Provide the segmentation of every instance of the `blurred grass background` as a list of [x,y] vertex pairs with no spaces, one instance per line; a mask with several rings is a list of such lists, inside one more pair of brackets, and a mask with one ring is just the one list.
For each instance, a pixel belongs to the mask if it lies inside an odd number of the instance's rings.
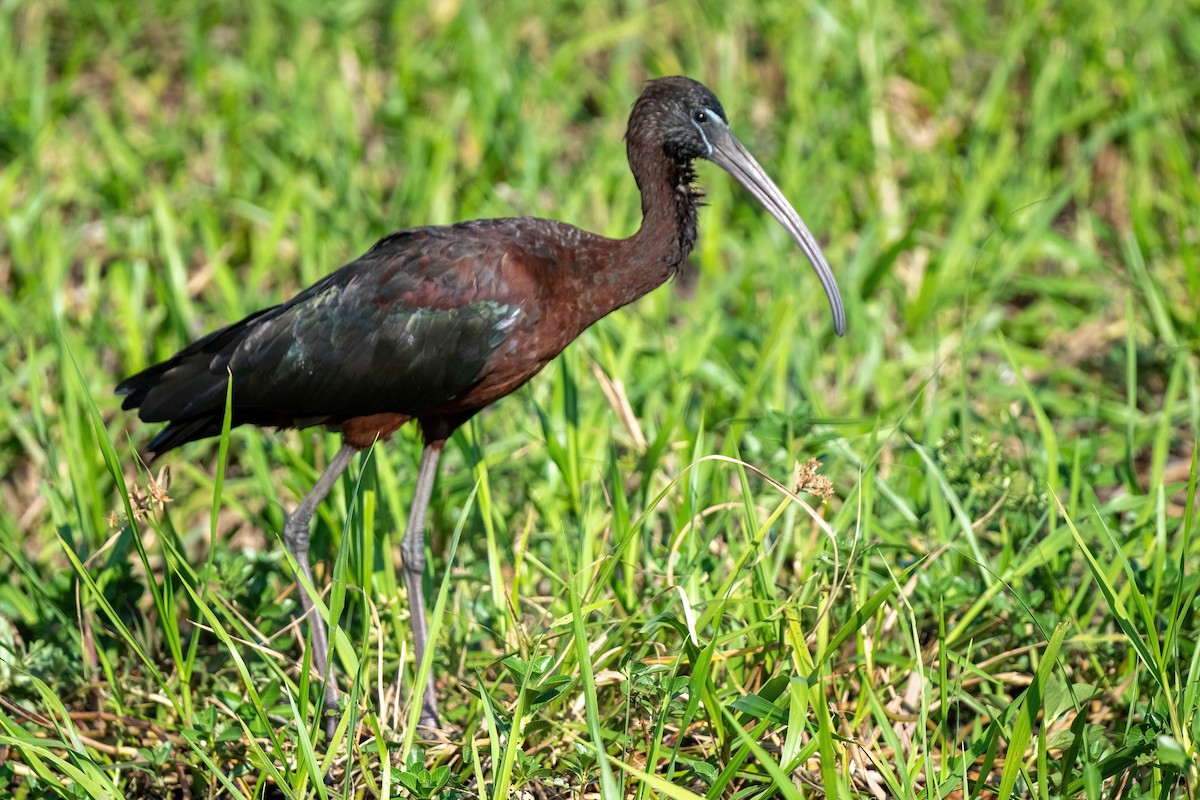
[[[0,572],[0,789],[16,797],[584,797],[1195,797],[1200,736],[1195,511],[1200,273],[1200,17],[1194,4],[795,2],[320,2],[47,2],[0,3]],[[313,540],[319,584],[342,621],[338,663],[352,700],[331,742],[315,722],[319,687],[294,666],[304,647],[290,567],[277,540],[282,521],[338,444],[329,433],[233,431],[225,460],[214,443],[194,443],[145,472],[135,456],[154,431],[120,410],[114,383],[213,328],[286,298],[400,227],[490,216],[549,215],[615,237],[636,230],[639,205],[621,140],[629,108],[647,78],[678,72],[703,80],[722,99],[735,131],[779,183],[821,240],[846,297],[849,333],[834,338],[820,287],[786,234],[717,168],[699,166],[707,198],[691,273],[596,325],[529,386],[475,420],[449,447],[432,505],[430,598],[441,590],[434,664],[449,740],[420,744],[410,723],[412,672],[406,605],[391,573],[420,449],[410,431],[358,461],[322,509]],[[785,491],[811,457],[834,488],[829,503],[807,495],[829,532]]]

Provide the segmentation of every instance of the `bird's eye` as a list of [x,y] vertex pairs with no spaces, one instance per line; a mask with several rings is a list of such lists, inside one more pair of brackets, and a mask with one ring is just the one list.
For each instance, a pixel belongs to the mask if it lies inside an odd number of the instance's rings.
[[695,122],[700,123],[704,123],[709,119],[705,110],[697,110],[693,116]]

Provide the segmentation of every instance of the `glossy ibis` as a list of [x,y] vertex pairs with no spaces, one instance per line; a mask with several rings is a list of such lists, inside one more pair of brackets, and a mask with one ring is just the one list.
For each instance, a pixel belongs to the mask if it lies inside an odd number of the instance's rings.
[[[283,303],[204,336],[169,359],[123,381],[116,390],[145,422],[168,422],[147,447],[153,455],[220,432],[230,374],[233,381],[232,423],[279,427],[327,426],[341,431],[345,442],[283,527],[283,540],[311,584],[308,548],[310,517],[355,454],[415,419],[425,440],[401,551],[418,664],[428,642],[422,591],[425,518],[440,454],[448,437],[474,414],[526,383],[591,324],[663,284],[679,270],[695,243],[699,192],[694,186],[693,159],[708,158],[736,178],[794,237],[818,274],[832,310],[836,333],[844,333],[844,312],[835,279],[816,241],[781,192],[730,130],[722,105],[708,88],[683,76],[651,80],[633,106],[626,136],[628,160],[641,194],[643,219],[640,229],[628,239],[609,239],[557,221],[532,218],[493,219],[403,230],[387,235],[362,256]],[[327,676],[329,648],[325,624],[299,580],[299,595],[310,624],[315,666]],[[439,725],[432,676],[423,694],[422,724]],[[336,705],[338,693],[330,680],[326,698]]]

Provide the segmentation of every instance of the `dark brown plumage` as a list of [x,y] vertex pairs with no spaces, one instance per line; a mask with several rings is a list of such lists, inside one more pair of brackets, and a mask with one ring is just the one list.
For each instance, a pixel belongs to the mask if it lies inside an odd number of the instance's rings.
[[[419,661],[426,646],[421,579],[424,563],[423,525],[438,456],[447,438],[475,413],[523,385],[592,323],[656,288],[677,272],[695,243],[698,198],[691,161],[706,157],[732,174],[789,230],[808,256],[827,292],[838,334],[844,331],[844,314],[834,278],[811,234],[758,164],[730,133],[723,108],[707,87],[684,77],[651,80],[633,107],[627,134],[627,155],[642,196],[643,224],[631,238],[609,239],[558,221],[529,218],[485,220],[399,231],[382,238],[368,252],[287,301],[199,339],[169,359],[123,381],[116,389],[145,422],[167,422],[147,449],[157,455],[185,443],[220,433],[229,376],[233,374],[233,423],[281,427],[331,426],[342,431],[345,443],[314,488],[287,521],[283,537],[303,570],[308,571],[308,527],[311,515],[355,453],[416,418],[426,441],[402,552]],[[314,662],[326,672],[328,644],[323,620],[312,614]],[[422,722],[438,725],[432,678],[425,693]],[[313,603],[301,584],[300,595],[308,613]],[[327,696],[336,702],[337,692],[332,681]]]

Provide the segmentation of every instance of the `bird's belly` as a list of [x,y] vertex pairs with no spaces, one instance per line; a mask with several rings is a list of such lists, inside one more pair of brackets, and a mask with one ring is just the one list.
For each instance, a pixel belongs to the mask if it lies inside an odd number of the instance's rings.
[[448,411],[480,410],[513,392],[531,379],[547,364],[550,359],[533,362],[527,361],[521,364],[506,364],[496,370],[488,372],[476,386],[458,403],[454,403]]
[[411,419],[409,415],[398,413],[379,413],[349,418],[339,425],[345,441],[352,446],[362,449],[372,446],[376,441],[386,440],[396,430]]
[[446,410],[450,412],[477,411],[508,395],[529,381],[563,350],[566,344],[561,345],[534,335],[518,336],[513,337],[492,354],[481,373],[478,381],[462,398],[455,401]]

